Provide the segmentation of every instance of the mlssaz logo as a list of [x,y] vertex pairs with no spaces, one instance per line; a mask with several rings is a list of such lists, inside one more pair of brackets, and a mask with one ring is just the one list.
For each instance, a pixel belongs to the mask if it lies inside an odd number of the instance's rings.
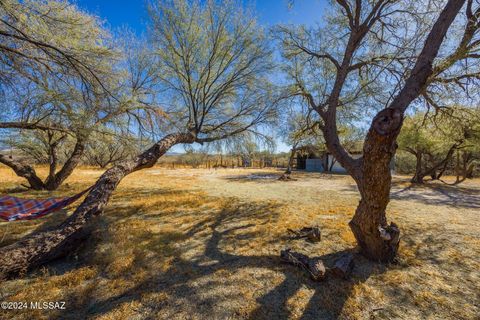
[[31,302],[30,305],[30,309],[40,309],[55,310],[53,309],[60,310],[65,310],[65,303],[64,301],[60,301],[58,302]]

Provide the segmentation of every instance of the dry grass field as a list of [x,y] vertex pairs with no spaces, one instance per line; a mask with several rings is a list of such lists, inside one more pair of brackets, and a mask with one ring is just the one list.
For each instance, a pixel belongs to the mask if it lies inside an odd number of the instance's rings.
[[[302,270],[280,262],[279,251],[287,246],[310,256],[320,256],[329,264],[344,251],[355,251],[355,241],[347,225],[359,200],[355,185],[348,176],[295,173],[296,181],[283,182],[275,180],[281,172],[270,170],[223,169],[219,170],[151,168],[128,176],[118,188],[107,209],[91,226],[91,236],[67,257],[26,275],[21,279],[5,281],[0,284],[0,301],[66,301],[66,310],[49,311],[43,310],[0,311],[1,319],[312,319],[480,319],[480,180],[469,181],[458,186],[431,184],[421,187],[410,186],[406,177],[395,177],[388,217],[400,225],[403,233],[400,252],[397,263],[387,266],[372,263],[357,255],[353,276],[348,280],[329,278],[322,282],[313,282]],[[69,195],[88,187],[102,172],[92,168],[79,168],[57,192],[22,192],[17,188],[21,181],[9,169],[2,167],[0,171],[0,192],[23,197],[45,197],[51,195]],[[0,223],[0,246],[4,246],[34,231],[50,227],[62,221],[71,210],[33,221]],[[322,242],[310,243],[301,240],[289,240],[286,236],[286,229],[317,225],[322,229]]]

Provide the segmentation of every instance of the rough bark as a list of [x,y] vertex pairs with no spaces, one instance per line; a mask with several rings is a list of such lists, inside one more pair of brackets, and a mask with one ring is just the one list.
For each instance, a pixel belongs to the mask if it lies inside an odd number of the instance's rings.
[[[387,226],[386,209],[390,199],[391,175],[389,164],[395,153],[397,146],[395,140],[400,130],[403,121],[402,112],[388,108],[381,111],[374,119],[365,141],[364,145],[362,167],[362,176],[358,183],[361,199],[354,216],[350,223],[351,228],[363,255],[373,260],[387,262],[392,260],[396,255],[399,243],[399,231],[394,224]],[[385,235],[380,230],[386,230],[392,234]]]
[[[316,58],[326,58],[334,64],[336,69],[335,80],[326,100],[317,104],[313,95],[307,92],[302,82],[297,80],[297,85],[301,96],[305,97],[312,109],[317,111],[323,122],[321,128],[328,149],[354,179],[361,194],[361,200],[350,225],[362,252],[372,260],[391,261],[398,250],[399,229],[395,224],[387,225],[385,211],[388,203],[391,183],[390,164],[396,149],[396,138],[402,125],[404,113],[411,103],[424,91],[429,78],[433,73],[433,63],[450,26],[464,4],[466,0],[449,0],[432,26],[414,66],[404,84],[388,107],[379,112],[373,120],[364,144],[363,158],[354,159],[340,143],[337,125],[337,109],[341,102],[341,93],[350,72],[356,70],[362,63],[352,64],[352,60],[373,25],[378,22],[383,9],[391,2],[387,1],[376,1],[367,14],[362,9],[362,1],[355,1],[355,10],[351,10],[350,4],[344,1],[336,1],[344,10],[345,16],[349,23],[348,40],[344,50],[341,63],[330,55],[321,55]],[[302,51],[313,56],[317,55],[299,47]]]
[[[396,139],[403,123],[403,114],[413,100],[417,98],[432,72],[433,62],[451,24],[465,2],[461,0],[449,0],[428,35],[423,48],[410,75],[405,84],[388,108],[379,112],[374,118],[364,143],[363,157],[357,167],[351,157],[347,162],[345,167],[342,152],[337,152],[342,156],[338,160],[356,180],[361,195],[361,199],[350,225],[362,253],[368,258],[376,261],[389,262],[393,260],[398,251],[400,231],[396,224],[392,223],[388,226],[385,211],[390,199],[391,177],[389,166],[397,148]],[[337,138],[332,140],[327,147],[342,150],[339,146],[331,145],[337,143],[339,137],[335,134]]]
[[45,188],[48,190],[55,190],[72,174],[73,170],[77,167],[80,162],[85,150],[85,143],[83,139],[78,139],[72,152],[70,156],[62,167],[57,173],[51,172],[51,173],[45,182]]
[[68,219],[58,227],[52,230],[31,235],[13,244],[0,249],[0,278],[14,275],[43,264],[68,253],[77,244],[77,240],[84,236],[84,228],[89,221],[100,214],[108,202],[112,193],[123,178],[134,171],[153,166],[161,156],[175,144],[184,143],[193,143],[195,138],[190,133],[184,134],[180,133],[168,135],[159,141],[150,148],[132,160],[126,160],[119,163],[108,170],[99,178],[85,199]]
[[0,154],[0,163],[8,166],[13,169],[16,174],[20,177],[25,178],[28,182],[31,188],[35,190],[43,190],[45,186],[43,182],[37,175],[34,168],[26,164],[22,161]]
[[24,163],[24,161],[8,157],[4,155],[0,155],[0,162],[12,168],[17,175],[24,178],[28,181],[30,188],[36,190],[55,190],[69,177],[80,162],[85,150],[85,143],[83,139],[78,139],[73,150],[68,159],[59,171],[55,173],[58,162],[55,148],[57,148],[55,144],[50,145],[49,158],[49,173],[44,182],[36,173],[35,169],[31,166]]

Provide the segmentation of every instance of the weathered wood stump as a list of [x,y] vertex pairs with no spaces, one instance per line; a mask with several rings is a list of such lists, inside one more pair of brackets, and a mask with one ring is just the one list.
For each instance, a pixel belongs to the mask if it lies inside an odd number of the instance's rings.
[[324,265],[322,260],[319,258],[315,257],[310,259],[308,265],[308,269],[310,273],[313,280],[315,281],[319,281],[325,278],[326,273],[326,269]]
[[306,238],[310,241],[315,242],[321,241],[321,232],[319,228],[317,227],[305,227],[301,229],[296,231],[291,229],[287,229],[288,232],[292,234],[291,238],[294,239]]
[[298,266],[306,270],[310,275],[313,280],[317,281],[321,280],[325,277],[326,271],[323,261],[319,258],[311,258],[303,254],[296,252],[290,250],[292,249],[281,250],[280,256],[282,260],[293,265]]
[[332,274],[336,276],[344,279],[348,278],[353,270],[354,267],[353,254],[349,253],[346,253],[336,260],[334,266],[330,270]]

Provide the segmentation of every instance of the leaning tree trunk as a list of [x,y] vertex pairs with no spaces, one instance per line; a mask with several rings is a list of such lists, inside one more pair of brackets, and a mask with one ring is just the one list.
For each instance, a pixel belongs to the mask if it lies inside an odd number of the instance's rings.
[[68,253],[78,244],[78,240],[84,237],[84,228],[87,223],[102,212],[115,188],[125,176],[135,171],[153,166],[161,156],[175,144],[184,143],[194,143],[194,138],[192,134],[169,134],[133,160],[123,161],[106,171],[97,181],[85,199],[70,217],[58,227],[52,230],[31,235],[13,244],[0,249],[0,278],[11,276],[43,264]]

